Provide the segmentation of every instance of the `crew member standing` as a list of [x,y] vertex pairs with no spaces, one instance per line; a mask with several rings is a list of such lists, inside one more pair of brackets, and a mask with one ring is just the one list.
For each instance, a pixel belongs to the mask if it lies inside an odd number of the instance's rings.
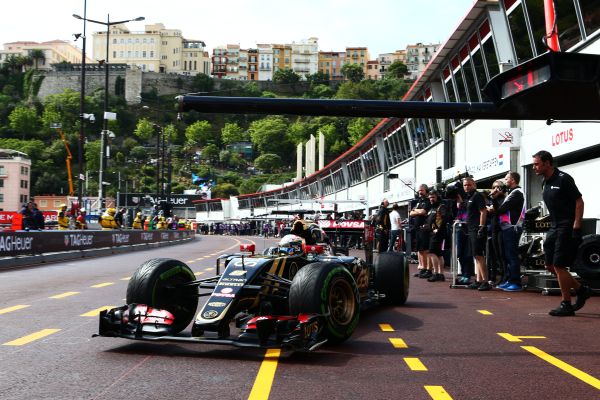
[[381,204],[376,216],[376,230],[378,241],[378,252],[381,253],[387,251],[388,247],[390,231],[391,226],[388,207],[389,203],[387,199],[384,199]]
[[100,224],[102,228],[102,230],[111,230],[116,229],[118,228],[117,224],[115,220],[116,209],[111,207],[107,209],[100,219]]
[[463,179],[463,187],[466,194],[467,204],[467,226],[469,241],[471,245],[471,249],[475,262],[476,281],[469,285],[469,288],[484,291],[490,290],[491,287],[488,281],[488,273],[485,258],[485,247],[487,239],[487,212],[485,200],[482,194],[476,190],[476,184],[473,178],[469,177]]
[[[401,232],[401,218],[399,212],[400,207],[397,203],[392,206],[392,210],[389,215],[390,222],[391,226],[390,235],[390,241],[388,251],[394,251],[395,249],[396,242]],[[399,251],[403,250],[400,247],[398,250]]]
[[[542,150],[533,155],[533,169],[536,174],[543,176],[543,199],[551,218],[551,228],[544,241],[545,263],[546,269],[556,275],[561,290],[562,300],[560,306],[548,312],[552,316],[574,316],[576,311],[583,307],[586,301],[591,295],[591,289],[575,280],[567,268],[572,266],[581,237],[581,226],[584,209],[584,202],[581,194],[571,176],[559,170],[553,166],[553,157],[549,152]],[[575,289],[577,296],[575,304],[571,304],[571,288]]]
[[79,213],[78,217],[77,217],[75,222],[76,226],[76,229],[88,229],[87,223],[85,218],[86,216],[86,211],[84,210],[80,210]]
[[415,233],[416,237],[416,248],[418,256],[418,266],[419,272],[415,276],[425,279],[431,277],[433,273],[428,265],[428,254],[430,238],[426,223],[427,216],[431,208],[431,204],[428,198],[428,186],[424,184],[421,184],[417,192],[418,196],[417,202],[409,214],[411,218],[411,232]]
[[132,227],[134,229],[142,229],[142,214],[141,212],[137,212],[135,219],[133,220]]

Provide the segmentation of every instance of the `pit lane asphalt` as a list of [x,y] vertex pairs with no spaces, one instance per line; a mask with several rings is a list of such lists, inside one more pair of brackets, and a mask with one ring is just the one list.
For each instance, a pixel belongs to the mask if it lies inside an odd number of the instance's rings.
[[[600,386],[593,386],[600,377],[598,330],[600,323],[600,300],[594,297],[574,318],[552,318],[546,312],[558,304],[560,298],[532,292],[508,293],[499,291],[485,292],[449,288],[449,281],[431,283],[417,279],[411,279],[411,290],[407,304],[401,307],[374,307],[363,311],[356,333],[342,345],[326,345],[314,353],[285,353],[269,361],[273,378],[271,383],[263,351],[207,345],[135,342],[122,339],[90,337],[97,329],[97,308],[124,304],[126,280],[142,262],[155,257],[172,257],[187,262],[200,278],[214,274],[214,260],[218,253],[236,251],[239,243],[255,242],[259,250],[273,242],[255,237],[203,236],[201,240],[177,246],[0,272],[0,399],[148,399],[171,398],[230,399],[304,399],[311,398],[346,399],[521,399],[529,397],[560,399],[600,399]],[[37,331],[40,337],[22,345],[9,345]],[[546,360],[565,362],[561,369]],[[81,316],[92,311],[93,316]]]

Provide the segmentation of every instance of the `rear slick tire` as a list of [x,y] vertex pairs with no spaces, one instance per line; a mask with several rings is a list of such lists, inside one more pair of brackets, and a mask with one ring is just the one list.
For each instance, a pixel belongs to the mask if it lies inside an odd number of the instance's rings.
[[400,252],[385,252],[379,254],[378,258],[374,265],[375,273],[375,287],[378,293],[386,295],[378,301],[385,305],[403,305],[407,300],[409,292],[409,272],[408,263],[404,253]]

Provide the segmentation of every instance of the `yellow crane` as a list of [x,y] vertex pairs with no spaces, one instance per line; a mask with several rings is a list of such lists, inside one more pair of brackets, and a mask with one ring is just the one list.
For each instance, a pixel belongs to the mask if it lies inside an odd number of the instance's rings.
[[50,127],[56,129],[59,134],[60,138],[64,145],[67,153],[66,162],[68,176],[69,190],[69,196],[74,196],[74,190],[72,176],[71,164],[72,154],[70,150],[69,145],[61,128],[61,125],[55,123]]

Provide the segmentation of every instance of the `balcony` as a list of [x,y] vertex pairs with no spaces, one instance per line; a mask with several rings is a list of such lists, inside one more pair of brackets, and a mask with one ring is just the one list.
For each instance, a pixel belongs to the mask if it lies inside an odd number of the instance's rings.
[[297,58],[293,60],[295,61],[293,62],[298,63],[310,63],[310,59],[308,58]]

